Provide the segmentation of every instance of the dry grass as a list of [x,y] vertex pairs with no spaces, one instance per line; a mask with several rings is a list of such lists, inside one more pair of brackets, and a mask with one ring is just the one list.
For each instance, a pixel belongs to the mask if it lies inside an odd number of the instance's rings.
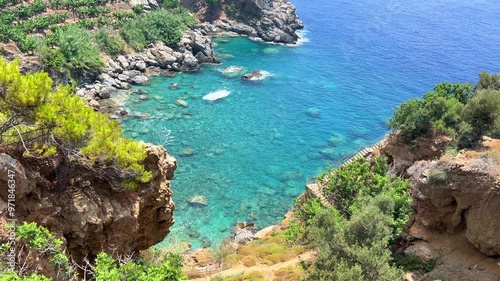
[[291,266],[283,268],[282,268],[274,272],[274,277],[275,275],[274,281],[281,281],[296,280],[300,280],[304,278],[305,277],[305,273],[304,272],[300,266]]
[[251,271],[253,272],[245,273],[240,275],[228,277],[221,280],[228,281],[262,281],[266,280],[264,275],[262,273],[255,271]]
[[282,231],[278,230],[266,236],[262,240],[253,241],[246,245],[239,247],[238,254],[241,258],[244,264],[250,264],[254,265],[258,263],[262,263],[267,265],[271,265],[286,261],[297,257],[297,256],[305,251],[303,248],[297,245],[290,245],[286,242]]

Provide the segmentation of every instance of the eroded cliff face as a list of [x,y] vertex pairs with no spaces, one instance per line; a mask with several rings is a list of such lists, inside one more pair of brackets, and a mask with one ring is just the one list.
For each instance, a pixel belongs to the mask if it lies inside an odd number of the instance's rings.
[[391,135],[382,142],[380,153],[388,157],[391,162],[392,172],[409,178],[410,194],[414,211],[402,236],[402,246],[399,250],[411,255],[416,255],[424,260],[439,259],[439,264],[432,272],[425,274],[414,274],[410,280],[436,280],[435,276],[446,276],[451,280],[487,280],[497,281],[500,274],[498,259],[500,248],[500,140],[485,138],[482,146],[474,150],[462,150],[455,157],[444,153],[449,138],[441,136],[430,139],[421,138],[408,145],[403,142],[397,135]]
[[[423,161],[417,162],[407,170],[410,175],[410,185],[413,202],[415,222],[415,228],[422,227],[442,233],[463,236],[481,252],[486,255],[491,256],[500,255],[500,186],[499,161],[493,152],[484,152],[473,157],[469,156],[465,153],[454,157],[445,156],[435,161]],[[416,232],[410,229],[410,233],[416,238],[422,239]]]
[[207,21],[216,24],[216,26],[224,30],[254,37],[259,37],[265,41],[290,44],[297,43],[298,37],[296,31],[305,27],[297,15],[295,6],[286,0],[224,0],[214,1],[204,0],[200,1],[186,0],[181,0],[181,4],[196,14],[201,21]]
[[[173,215],[174,205],[169,181],[173,176],[177,161],[167,154],[163,147],[147,144],[148,155],[145,161],[146,167],[153,172],[153,178],[149,183],[140,185],[136,191],[117,189],[117,183],[96,171],[84,166],[75,164],[71,166],[66,183],[62,186],[57,186],[58,177],[56,173],[61,160],[57,157],[47,159],[27,158],[22,157],[21,152],[0,153],[0,182],[2,186],[0,194],[0,211],[5,212],[7,193],[6,185],[8,177],[8,169],[16,172],[16,218],[19,222],[35,222],[46,227],[64,241],[69,252],[77,261],[85,257],[92,259],[97,253],[103,251],[117,255],[136,253],[162,241],[169,232],[169,228],[174,222]],[[4,225],[6,216],[2,212],[0,225]],[[4,235],[0,240],[7,240]]]

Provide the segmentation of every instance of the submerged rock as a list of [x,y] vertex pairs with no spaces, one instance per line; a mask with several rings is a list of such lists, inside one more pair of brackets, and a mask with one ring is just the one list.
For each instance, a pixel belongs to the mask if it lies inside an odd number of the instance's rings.
[[193,148],[188,148],[190,147],[186,148],[185,148],[181,151],[180,156],[187,157],[187,156],[191,156],[195,154],[195,152]]
[[309,108],[306,112],[306,115],[313,118],[319,118],[320,116],[320,110],[317,108],[315,107],[311,107],[313,108]]
[[189,204],[195,206],[200,206],[204,207],[208,205],[207,201],[205,196],[201,195],[196,195],[192,197],[188,200],[188,202]]
[[340,146],[341,144],[345,142],[344,136],[343,135],[338,133],[334,133],[328,140],[328,143],[332,146],[337,147],[335,146]]
[[187,101],[186,101],[182,99],[177,99],[175,103],[180,106],[186,108],[188,107],[188,105]]
[[244,70],[244,68],[240,66],[230,66],[226,68],[222,71],[222,73],[223,75],[231,78],[239,76]]
[[244,80],[256,81],[263,80],[270,76],[272,74],[268,72],[260,70],[254,70],[253,72],[245,74],[242,76],[240,77]]

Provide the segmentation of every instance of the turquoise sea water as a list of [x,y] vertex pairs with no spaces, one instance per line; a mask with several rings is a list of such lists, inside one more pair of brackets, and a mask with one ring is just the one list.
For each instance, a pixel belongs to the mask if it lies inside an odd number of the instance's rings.
[[[319,0],[315,1],[295,0],[298,12],[306,24],[305,40],[300,46],[290,47],[258,43],[245,38],[218,38],[216,50],[224,64],[217,66],[205,66],[199,73],[182,73],[173,78],[155,77],[150,86],[139,87],[150,94],[150,100],[139,101],[139,95],[131,95],[126,105],[129,111],[147,113],[153,117],[146,119],[130,117],[122,122],[128,136],[166,146],[169,152],[177,158],[179,167],[172,182],[174,193],[176,222],[169,237],[189,241],[197,248],[205,241],[216,242],[227,236],[236,221],[252,221],[262,228],[280,220],[293,203],[294,198],[303,191],[306,178],[314,176],[324,168],[326,162],[335,162],[342,156],[381,139],[387,131],[385,124],[395,106],[408,98],[420,96],[440,81],[461,82],[475,82],[480,71],[500,72],[500,3],[493,0],[476,1],[454,0],[420,1],[372,0],[348,1]],[[229,66],[243,66],[246,71],[263,70],[272,74],[264,81],[248,81],[224,76],[222,70]],[[231,95],[216,101],[203,101],[202,96],[218,90],[229,90]],[[190,206],[186,200],[197,194],[207,197],[208,207]],[[189,103],[186,108],[175,104],[178,98]],[[188,147],[195,152],[189,156],[181,156]],[[170,83],[178,83],[179,89],[168,89]]]

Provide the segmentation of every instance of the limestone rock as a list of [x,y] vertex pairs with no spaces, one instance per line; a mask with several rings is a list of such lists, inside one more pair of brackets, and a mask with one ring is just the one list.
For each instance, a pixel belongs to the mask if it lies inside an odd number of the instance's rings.
[[142,75],[138,75],[130,79],[131,83],[137,85],[147,85],[149,84],[149,80],[148,77]]
[[127,59],[126,60],[125,56],[121,55],[117,57],[117,60],[121,67],[121,68],[126,69],[128,69],[129,65],[129,63]]
[[253,232],[255,229],[255,224],[251,223],[238,222],[233,229],[231,236],[232,240],[236,243],[241,244],[246,244],[254,240],[254,236]]
[[187,101],[186,101],[182,99],[177,99],[175,103],[180,106],[186,108],[188,107],[188,105]]
[[398,134],[390,134],[381,144],[380,154],[389,158],[392,163],[392,168],[391,172],[395,174],[400,174],[405,173],[406,169],[413,165],[414,162],[421,160],[430,160],[439,158],[443,153],[447,144],[452,140],[448,137],[444,136],[438,136],[434,138],[418,138],[412,142],[411,146],[405,143]]
[[[500,183],[496,169],[496,165],[493,160],[486,158],[479,158],[473,159],[459,156],[454,158],[436,161],[423,161],[417,162],[409,168],[411,195],[412,195],[415,221],[427,229],[455,235],[462,235],[480,251],[485,254],[492,256],[500,254],[500,237],[498,233],[500,229]],[[444,177],[437,177],[436,171],[440,171]]]
[[202,206],[204,207],[208,205],[207,201],[205,196],[201,195],[196,195],[192,197],[188,200],[189,205],[190,204],[196,206]]

